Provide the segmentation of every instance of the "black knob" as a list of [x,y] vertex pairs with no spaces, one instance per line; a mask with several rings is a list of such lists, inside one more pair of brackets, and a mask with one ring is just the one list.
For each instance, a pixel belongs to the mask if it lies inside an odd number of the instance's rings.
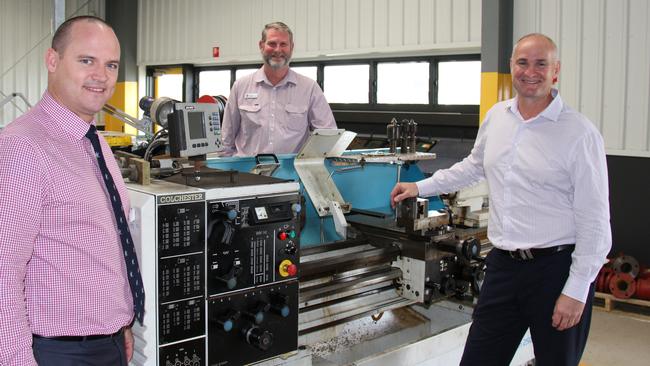
[[239,318],[241,314],[239,311],[229,310],[226,314],[222,316],[218,316],[213,322],[219,325],[224,332],[230,332],[233,328],[236,322]]
[[244,337],[247,343],[263,351],[268,350],[272,346],[273,342],[273,334],[266,330],[263,330],[256,326],[251,326],[251,327],[243,331]]
[[266,311],[267,313],[272,305],[264,302],[260,302],[248,311],[245,311],[244,314],[246,317],[257,324],[261,324],[264,320]]
[[231,268],[227,273],[222,276],[217,276],[216,279],[226,284],[227,288],[230,290],[234,289],[237,285],[237,278],[242,272],[242,267],[239,261],[237,259]]
[[295,255],[297,251],[297,246],[291,241],[285,246],[284,251],[285,253],[289,255]]
[[288,317],[290,313],[290,308],[288,304],[289,300],[288,296],[284,294],[279,293],[275,293],[271,295],[271,310],[275,313],[283,317]]
[[479,256],[480,252],[480,241],[472,237],[464,241],[462,245],[462,255],[466,260],[471,260]]

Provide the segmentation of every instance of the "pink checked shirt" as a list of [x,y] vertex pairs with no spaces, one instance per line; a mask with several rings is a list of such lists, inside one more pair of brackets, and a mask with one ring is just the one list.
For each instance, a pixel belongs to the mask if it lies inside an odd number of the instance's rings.
[[[129,324],[133,317],[132,297],[126,275],[125,264],[112,210],[90,142],[85,137],[89,124],[55,101],[46,91],[41,101],[27,113],[8,125],[0,136],[0,365],[35,365],[31,347],[33,334],[48,336],[110,334]],[[128,218],[129,204],[127,192],[118,168],[104,139],[100,136],[103,152],[118,189]]]

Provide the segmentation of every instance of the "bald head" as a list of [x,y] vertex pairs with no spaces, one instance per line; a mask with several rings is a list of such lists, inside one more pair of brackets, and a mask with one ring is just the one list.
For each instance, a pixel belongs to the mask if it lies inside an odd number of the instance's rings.
[[560,69],[560,64],[557,54],[557,46],[549,37],[536,33],[524,36],[518,41],[513,49],[513,53],[510,62],[513,87],[517,92],[520,111],[527,106],[535,106],[531,110],[537,113],[547,106],[553,98],[552,93],[553,86],[558,80]]
[[517,50],[520,45],[527,41],[534,40],[538,44],[544,44],[551,52],[552,61],[558,61],[558,50],[557,46],[553,40],[549,37],[543,34],[539,33],[530,33],[520,38],[515,44],[512,51],[511,59],[514,59]]
[[101,110],[104,105],[112,95],[117,81],[120,59],[120,47],[119,42],[112,28],[100,19],[93,17],[81,17],[71,19],[62,25],[53,39],[52,46],[46,51],[45,60],[48,73],[48,92],[57,102],[88,122],[92,121],[96,113]]
[[74,25],[81,22],[96,23],[101,24],[109,29],[113,30],[111,26],[106,23],[105,21],[98,17],[85,15],[86,16],[79,16],[71,18],[67,20],[58,27],[52,39],[51,48],[58,52],[62,56],[65,50],[69,44],[71,39],[71,31]]

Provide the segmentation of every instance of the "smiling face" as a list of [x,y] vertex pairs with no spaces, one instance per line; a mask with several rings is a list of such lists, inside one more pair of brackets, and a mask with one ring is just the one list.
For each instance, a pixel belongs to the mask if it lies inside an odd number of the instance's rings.
[[46,64],[48,71],[48,91],[56,101],[65,106],[85,121],[90,122],[113,94],[118,74],[120,55],[120,46],[116,36],[111,28],[99,22],[81,20],[71,25],[70,32],[63,47],[59,47],[58,51],[52,48],[48,49],[46,55]]
[[274,69],[280,69],[284,67],[288,67],[291,59],[293,48],[293,43],[290,34],[276,29],[268,29],[266,35],[266,39],[259,42],[259,46],[263,59],[266,64]]
[[560,69],[560,63],[557,59],[557,50],[553,43],[546,38],[540,35],[532,35],[519,41],[515,47],[510,63],[513,86],[516,90],[519,98],[525,99],[529,101],[539,101],[550,97],[552,87],[557,80]]

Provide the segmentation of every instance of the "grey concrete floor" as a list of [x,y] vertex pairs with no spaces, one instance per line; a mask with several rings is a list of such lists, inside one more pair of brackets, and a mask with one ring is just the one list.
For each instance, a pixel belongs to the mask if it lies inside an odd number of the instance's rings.
[[593,313],[590,333],[587,344],[580,366],[607,366],[611,365],[642,366],[650,366],[650,317],[642,315],[630,314],[617,311],[607,312],[595,306]]

